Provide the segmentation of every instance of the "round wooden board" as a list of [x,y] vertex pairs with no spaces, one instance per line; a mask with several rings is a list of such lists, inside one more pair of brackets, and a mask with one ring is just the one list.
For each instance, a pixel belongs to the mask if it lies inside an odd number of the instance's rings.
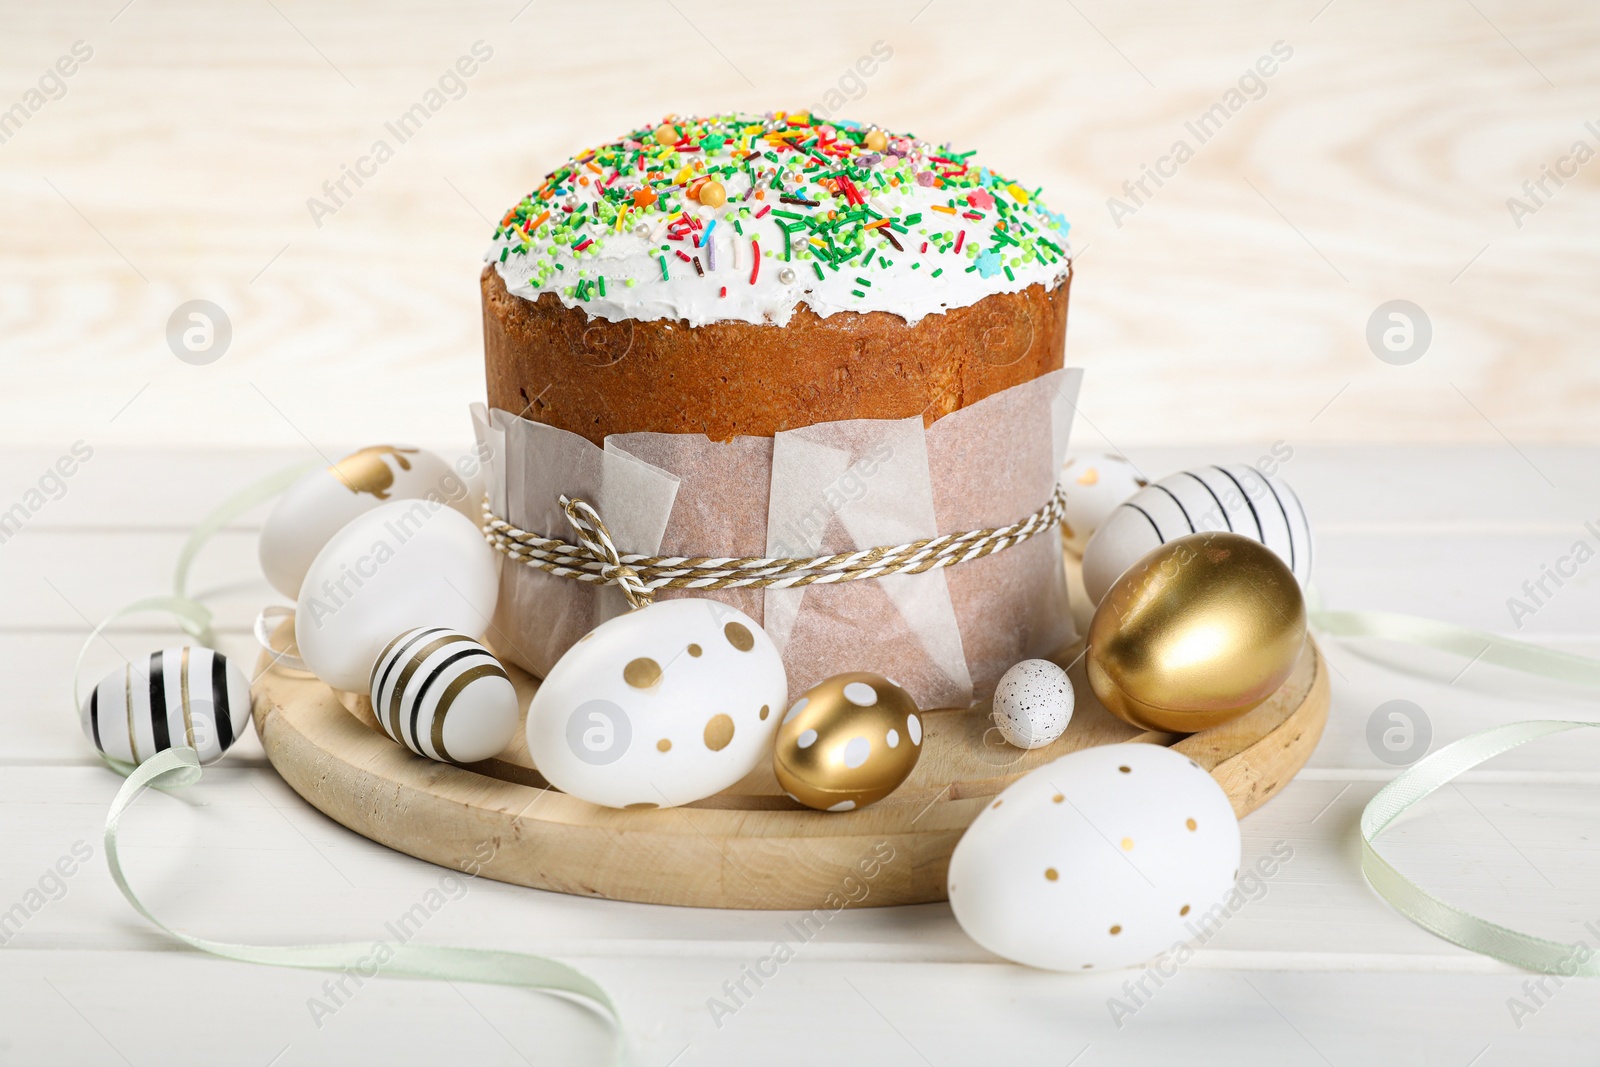
[[[266,653],[253,688],[255,724],[270,762],[292,788],[331,818],[376,842],[452,869],[472,869],[497,880],[572,894],[660,904],[725,908],[818,909],[887,842],[895,859],[879,868],[861,905],[883,906],[944,900],[948,860],[960,836],[988,800],[1024,773],[1077,749],[1127,740],[1168,745],[1194,759],[1218,779],[1241,817],[1267,801],[1304,765],[1322,733],[1330,703],[1326,664],[1310,642],[1291,677],[1269,701],[1232,723],[1188,737],[1140,731],[1112,717],[1094,697],[1073,648],[1065,653],[1078,698],[1069,730],[1052,745],[1025,752],[1005,744],[989,721],[989,706],[925,713],[924,751],[914,773],[892,796],[857,812],[827,814],[806,809],[783,795],[767,765],[723,793],[685,807],[647,811],[608,810],[551,789],[531,764],[521,731],[501,757],[468,766],[440,764],[414,755],[379,731],[367,697],[335,691],[312,676],[275,667]],[[509,667],[525,709],[538,682]]]

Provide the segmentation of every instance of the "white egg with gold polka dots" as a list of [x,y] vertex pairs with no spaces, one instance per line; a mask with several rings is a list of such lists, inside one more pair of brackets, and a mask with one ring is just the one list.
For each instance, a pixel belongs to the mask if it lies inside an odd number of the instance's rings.
[[526,730],[529,751],[536,767],[554,787],[590,802],[614,808],[643,809],[687,804],[728,788],[768,758],[787,695],[787,675],[777,648],[755,620],[729,606],[707,598],[663,600],[600,624],[565,653],[542,682],[529,708]]
[[1230,911],[1241,851],[1239,826],[1227,795],[1211,775],[1185,755],[1155,744],[1125,743],[1078,750],[1029,773],[1000,793],[973,821],[953,853],[948,872],[948,896],[956,918],[966,933],[986,949],[1012,961],[1049,970],[1084,972],[1142,964],[1164,954],[1192,954],[1189,941],[1208,938]]
[[1151,483],[1126,457],[1112,453],[1087,453],[1068,456],[1064,464],[1059,481],[1065,495],[1062,529],[1065,544],[1074,555],[1082,556],[1091,537],[1119,505]]

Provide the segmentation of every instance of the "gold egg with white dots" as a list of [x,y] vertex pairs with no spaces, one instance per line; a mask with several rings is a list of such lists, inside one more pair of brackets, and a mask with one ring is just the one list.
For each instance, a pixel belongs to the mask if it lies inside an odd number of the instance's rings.
[[812,687],[789,708],[779,727],[774,754],[774,768],[780,787],[792,798],[814,809],[838,812],[858,809],[886,797],[912,773],[922,750],[923,730],[920,710],[903,688],[882,676],[865,672],[839,674]]
[[606,621],[568,649],[543,680],[528,710],[527,745],[536,768],[555,788],[598,805],[638,810],[690,803],[723,790],[755,770],[768,755],[777,724],[771,711],[787,699],[787,679],[780,654],[760,625],[736,609],[707,598],[671,598]]

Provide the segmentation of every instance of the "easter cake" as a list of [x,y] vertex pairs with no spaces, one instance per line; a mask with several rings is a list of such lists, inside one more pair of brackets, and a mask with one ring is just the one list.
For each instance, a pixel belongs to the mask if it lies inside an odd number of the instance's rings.
[[977,164],[971,154],[877,129],[782,113],[667,119],[569,159],[500,219],[481,277],[489,404],[600,443],[610,434],[646,431],[705,434],[716,441],[844,419],[937,418],[1062,367],[1071,269],[1066,223],[1030,189]]
[[[480,444],[491,457],[484,532],[507,559],[495,621],[503,654],[541,678],[593,627],[648,597],[709,596],[745,613],[773,635],[795,693],[847,668],[887,674],[924,707],[965,706],[990,694],[1001,673],[1020,659],[1052,653],[1074,637],[1057,537],[1057,485],[1080,372],[1062,367],[1072,263],[1066,223],[1029,188],[980,164],[971,153],[878,128],[783,113],[666,119],[569,158],[499,220],[481,275],[489,404],[475,415]],[[572,543],[575,499],[607,527],[617,565]],[[848,576],[807,572],[805,561],[907,545]],[[940,537],[948,540],[943,561],[916,554]],[[753,572],[730,573],[716,561],[745,560]]]

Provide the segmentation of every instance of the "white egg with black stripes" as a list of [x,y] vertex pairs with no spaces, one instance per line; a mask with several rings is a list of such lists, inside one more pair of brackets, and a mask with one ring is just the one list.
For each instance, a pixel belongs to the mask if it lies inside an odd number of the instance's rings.
[[384,733],[419,755],[442,762],[473,763],[498,755],[513,738],[519,725],[519,701],[512,681],[492,652],[468,634],[443,627],[421,627],[399,634],[381,651],[372,669],[370,693],[373,712]]
[[1176,538],[1202,532],[1233,532],[1260,542],[1277,554],[1293,573],[1303,590],[1310,582],[1313,554],[1313,536],[1305,510],[1294,490],[1280,478],[1251,466],[1235,464],[1198,467],[1165,477],[1143,489],[1117,507],[1091,538],[1084,552],[1083,577],[1086,594],[1096,605],[1127,569],[1154,549]]
[[251,713],[250,684],[244,673],[221,653],[201,646],[170,647],[129,661],[124,667],[109,673],[95,688],[81,706],[81,724],[88,739],[108,758],[136,765],[169,748],[194,747],[202,765],[217,761],[243,733]]

